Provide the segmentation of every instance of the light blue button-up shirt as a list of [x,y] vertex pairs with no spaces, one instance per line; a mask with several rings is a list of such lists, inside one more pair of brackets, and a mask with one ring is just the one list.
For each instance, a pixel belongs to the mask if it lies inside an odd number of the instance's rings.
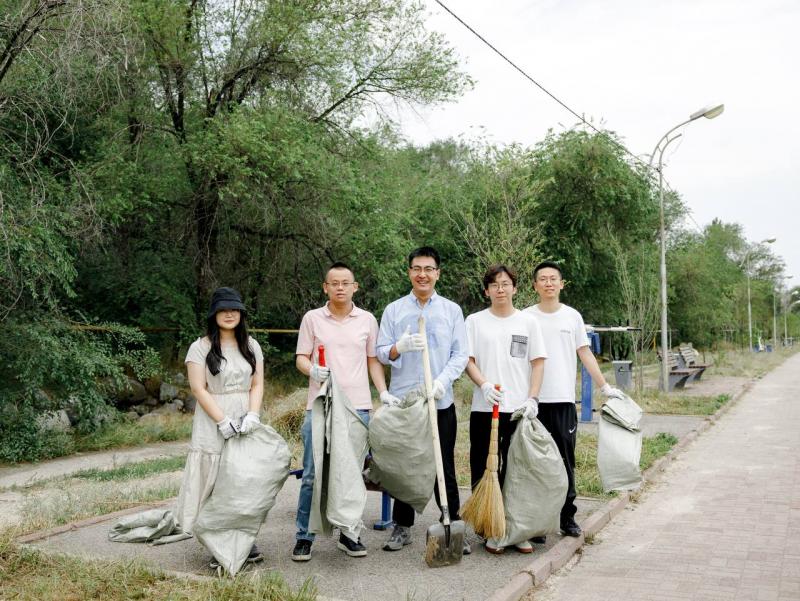
[[437,409],[445,409],[453,404],[453,383],[462,373],[468,363],[468,346],[463,312],[459,306],[435,293],[422,307],[413,292],[388,305],[382,315],[376,349],[379,362],[391,366],[390,393],[401,398],[416,387],[424,389],[424,377],[421,352],[406,352],[393,361],[389,357],[390,350],[410,325],[410,333],[418,333],[418,316],[424,316],[433,379],[439,380],[445,388],[445,395],[437,401]]

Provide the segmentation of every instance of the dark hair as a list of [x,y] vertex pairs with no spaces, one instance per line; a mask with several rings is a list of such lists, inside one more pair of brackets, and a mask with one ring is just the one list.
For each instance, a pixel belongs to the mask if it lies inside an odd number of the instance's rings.
[[338,261],[331,264],[328,268],[324,275],[323,281],[327,280],[327,276],[330,271],[336,269],[342,269],[350,271],[354,278],[355,276],[354,271],[347,264],[343,262]]
[[533,271],[533,278],[535,283],[539,271],[545,268],[551,268],[557,270],[559,274],[560,279],[563,279],[563,275],[562,271],[560,267],[557,263],[550,261],[543,261],[536,266]]
[[[211,348],[206,357],[206,364],[211,374],[216,376],[221,371],[221,364],[224,359],[221,350],[220,333],[220,329],[216,321],[216,314],[207,318],[207,335],[211,343]],[[234,333],[239,351],[251,367],[251,374],[255,372],[256,364],[256,360],[255,355],[249,344],[249,335],[247,329],[245,314],[240,311],[240,320],[234,330]]]
[[436,267],[438,268],[440,264],[440,257],[438,253],[435,248],[428,246],[422,246],[412,251],[408,256],[408,263],[409,269],[412,265],[413,258],[422,257],[429,257],[435,259]]
[[517,275],[515,271],[503,264],[497,264],[489,267],[483,277],[483,289],[486,290],[489,288],[489,284],[493,283],[498,276],[502,273],[506,273],[511,280],[514,287],[517,285]]

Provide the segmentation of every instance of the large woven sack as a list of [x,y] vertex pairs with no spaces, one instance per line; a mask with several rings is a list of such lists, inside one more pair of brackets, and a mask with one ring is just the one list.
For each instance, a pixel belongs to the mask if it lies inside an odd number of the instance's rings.
[[315,474],[309,523],[309,532],[331,535],[334,527],[338,527],[342,534],[354,541],[358,541],[363,525],[362,517],[366,503],[366,487],[362,477],[363,462],[367,452],[367,427],[347,397],[336,384],[332,373],[314,401],[312,411],[312,439]]
[[431,429],[426,397],[420,391],[416,390],[409,393],[399,406],[385,406],[377,410],[370,423],[369,442],[372,456],[368,476],[371,481],[380,486],[395,499],[402,501],[413,507],[417,512],[422,513],[432,496],[436,479],[436,472]]
[[568,479],[563,460],[551,435],[538,419],[521,418],[521,412],[515,412],[511,419],[520,420],[510,442],[503,491],[506,525],[506,535],[498,544],[502,547],[517,544],[536,536],[541,536],[558,531],[560,523],[560,513],[567,495]]
[[150,542],[179,532],[173,512],[167,508],[162,509],[151,509],[136,514],[124,516],[115,523],[108,535],[109,539],[114,542]]
[[288,446],[282,437],[270,426],[260,424],[251,433],[228,439],[223,447],[217,478],[211,495],[202,505],[194,527],[194,535],[214,556],[227,573],[234,575],[240,570],[248,555],[257,535],[288,475],[291,457]]
[[597,463],[604,491],[609,492],[615,490],[623,491],[639,489],[642,481],[640,467],[642,436],[639,426],[642,410],[629,396],[625,395],[621,398],[609,398],[601,409],[598,431],[598,440]]

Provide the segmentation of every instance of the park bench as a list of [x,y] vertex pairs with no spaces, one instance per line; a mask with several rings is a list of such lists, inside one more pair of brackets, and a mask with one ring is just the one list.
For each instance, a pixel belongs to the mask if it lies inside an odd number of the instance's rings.
[[[695,369],[681,368],[675,354],[669,348],[666,352],[666,358],[668,370],[668,390],[683,389],[685,385],[695,374]],[[662,355],[661,348],[657,352],[659,360],[663,361],[664,357]]]
[[679,351],[676,355],[676,359],[678,360],[679,368],[684,369],[695,369],[696,372],[687,382],[699,381],[704,372],[711,364],[705,364],[700,362],[700,356],[696,349],[694,349],[691,343],[681,343],[679,347]]

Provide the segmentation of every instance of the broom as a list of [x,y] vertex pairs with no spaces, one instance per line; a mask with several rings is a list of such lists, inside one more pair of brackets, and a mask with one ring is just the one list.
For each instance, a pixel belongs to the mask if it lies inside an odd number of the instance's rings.
[[[471,524],[475,532],[485,538],[501,538],[505,535],[506,523],[502,492],[498,477],[499,458],[498,449],[499,405],[493,405],[490,440],[486,468],[483,476],[470,497],[465,503],[460,511],[462,519]],[[499,385],[495,386],[499,390]]]

